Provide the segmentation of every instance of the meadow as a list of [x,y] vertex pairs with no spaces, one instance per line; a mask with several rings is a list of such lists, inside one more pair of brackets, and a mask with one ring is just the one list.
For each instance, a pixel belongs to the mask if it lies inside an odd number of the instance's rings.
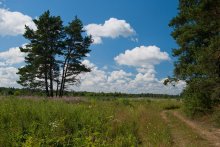
[[[184,139],[191,143],[190,145],[207,145],[209,144],[195,133],[193,134],[191,129],[180,121],[173,117],[168,111],[180,108],[182,105],[181,101],[175,100],[176,99],[170,100],[161,99],[157,100],[147,99],[124,99],[126,98],[108,99],[86,98],[80,100],[50,100],[45,98],[33,99],[24,99],[12,97],[9,97],[0,99],[0,145],[3,146],[110,146],[122,147],[135,146],[162,146],[166,147],[173,146],[178,146],[179,142],[176,142],[178,135],[173,134],[174,130],[180,130],[179,139],[184,135]],[[165,110],[169,119],[170,119],[169,123],[160,115]]]

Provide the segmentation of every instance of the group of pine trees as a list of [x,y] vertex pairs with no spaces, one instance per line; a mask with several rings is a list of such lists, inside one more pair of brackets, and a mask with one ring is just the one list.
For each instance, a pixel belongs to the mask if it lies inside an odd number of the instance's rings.
[[92,42],[91,36],[87,36],[84,34],[83,25],[80,19],[76,18],[66,26],[64,26],[62,21],[59,16],[51,16],[48,10],[37,19],[32,20],[35,24],[37,29],[35,31],[27,26],[25,28],[25,32],[23,36],[30,42],[24,46],[20,48],[21,52],[26,53],[25,61],[26,65],[20,68],[18,72],[20,76],[18,83],[22,85],[23,87],[33,89],[41,89],[45,90],[46,95],[52,97],[55,95],[62,97],[67,86],[68,85],[76,84],[78,81],[77,77],[80,73],[84,72],[88,72],[91,70],[82,63],[82,59],[87,56],[90,51],[89,47]]
[[173,53],[174,57],[177,57],[177,61],[175,63],[175,72],[174,70],[175,78],[173,79],[179,79],[187,81],[187,86],[184,92],[185,103],[186,109],[191,115],[198,114],[198,112],[206,112],[210,110],[214,105],[219,103],[220,99],[220,0],[179,0],[179,11],[177,16],[171,20],[170,25],[173,29],[172,35],[175,40],[179,46],[177,49],[173,49]]

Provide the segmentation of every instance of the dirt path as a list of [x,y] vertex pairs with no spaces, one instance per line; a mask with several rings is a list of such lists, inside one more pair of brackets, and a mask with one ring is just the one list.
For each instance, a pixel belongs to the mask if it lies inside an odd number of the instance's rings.
[[[210,128],[210,129],[202,127],[200,124],[186,118],[179,113],[180,112],[174,111],[163,111],[161,112],[161,116],[168,124],[169,120],[166,113],[170,113],[177,118],[183,122],[189,127],[193,129],[192,130],[196,133],[201,137],[209,142],[210,142],[211,145],[218,147],[220,147],[220,134],[219,136],[220,129],[214,129]],[[184,146],[185,143],[184,142],[180,142],[181,145],[182,143],[184,147],[185,145]]]
[[208,130],[200,125],[188,119],[187,119],[178,113],[179,112],[173,111],[173,113],[172,111],[173,115],[179,119],[184,122],[190,127],[194,130],[202,137],[207,140],[212,144],[215,146],[220,147],[220,137],[218,136],[217,135],[217,134],[219,130]]
[[161,117],[162,117],[169,127],[171,131],[170,131],[172,139],[172,142],[173,146],[184,147],[188,147],[186,146],[190,144],[188,139],[187,139],[182,136],[186,136],[180,132],[182,131],[178,129],[175,126],[175,124],[173,124],[172,120],[169,119],[167,115],[168,115],[168,111],[162,111],[161,113]]

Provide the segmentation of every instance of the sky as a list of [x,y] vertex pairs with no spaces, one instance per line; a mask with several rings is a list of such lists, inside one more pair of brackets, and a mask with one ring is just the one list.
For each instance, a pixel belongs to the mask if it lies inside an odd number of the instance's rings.
[[89,73],[78,75],[82,84],[68,88],[69,90],[103,92],[145,93],[178,94],[185,88],[185,81],[179,81],[175,87],[171,85],[165,86],[163,84],[164,79],[173,75],[173,64],[176,59],[172,57],[172,49],[178,47],[171,35],[172,29],[168,25],[170,20],[177,15],[178,0],[171,0],[167,1],[159,0],[140,0],[136,1],[128,0],[113,0],[109,1],[97,0],[39,0],[35,1],[25,0],[0,0],[0,87],[22,87],[16,83],[19,77],[16,73],[19,67],[25,66],[24,60],[25,54],[20,52],[19,47],[29,42],[23,38],[24,28],[25,24],[34,29],[36,28],[32,20],[39,17],[45,11],[50,10],[52,16],[61,16],[64,25],[68,24],[76,16],[82,20],[87,35],[92,35],[94,41],[90,48],[91,50],[89,56],[81,61],[93,70]]

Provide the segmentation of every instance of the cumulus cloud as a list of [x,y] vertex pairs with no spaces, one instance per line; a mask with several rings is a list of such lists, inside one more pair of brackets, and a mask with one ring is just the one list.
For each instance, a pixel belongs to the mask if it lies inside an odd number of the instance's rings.
[[[138,87],[146,87],[150,88],[149,91],[154,92],[159,92],[160,90],[159,91],[160,88],[165,89],[161,87],[157,89],[159,90],[153,91],[160,85],[161,85],[159,81],[156,77],[156,75],[155,66],[163,61],[167,61],[170,60],[168,53],[160,51],[160,50],[161,49],[156,46],[141,46],[130,50],[126,50],[125,52],[120,54],[114,58],[117,64],[122,65],[130,66],[136,68],[137,72],[138,72],[135,78],[132,82],[133,83],[132,87],[135,88],[135,86]],[[143,92],[145,90],[140,90],[140,88],[135,90],[139,90],[139,92]],[[149,86],[153,83],[154,83],[153,87]],[[147,83],[147,87],[146,85]]]
[[18,72],[18,69],[14,67],[0,67],[0,86],[3,87],[21,87],[17,84],[16,80],[17,81],[19,77],[18,76],[16,73]]
[[157,80],[155,76],[155,72],[156,73],[154,69],[150,69],[145,72],[147,73],[138,73],[135,78],[135,81],[137,81],[140,82],[138,81],[143,82],[149,82]]
[[25,25],[26,25],[33,29],[36,29],[36,27],[32,20],[32,18],[30,16],[22,14],[21,12],[13,12],[6,9],[0,8],[0,34],[1,36],[5,36],[9,35],[10,36],[14,36],[19,35],[24,33],[25,29]]
[[111,18],[108,20],[106,20],[104,24],[91,24],[87,25],[84,27],[88,35],[92,35],[93,36],[94,44],[98,44],[102,43],[102,38],[113,38],[123,37],[127,37],[131,36],[135,34],[135,30],[131,27],[131,25],[124,20],[120,20],[116,18]]
[[144,68],[151,68],[157,64],[161,63],[159,62],[170,60],[168,53],[164,52],[162,52],[159,50],[161,49],[156,46],[141,46],[130,50],[126,50],[125,53],[122,53],[114,58],[115,61],[120,65],[126,65],[130,66],[139,67],[143,69]]
[[130,80],[130,78],[128,77],[132,76],[132,73],[126,73],[126,72],[122,70],[117,70],[119,71],[115,71],[111,72],[111,73],[108,77],[108,82],[114,82],[112,81],[121,82],[125,82]]
[[11,48],[6,51],[0,52],[0,66],[8,66],[21,63],[24,62],[25,53],[20,52],[20,51],[19,47],[15,47]]
[[[82,63],[88,67],[91,68],[92,71],[88,73],[85,73],[81,74],[80,79],[84,82],[81,82],[83,86],[84,85],[86,87],[90,87],[98,84],[102,81],[106,81],[105,80],[107,77],[105,73],[105,71],[99,70],[97,66],[96,66],[88,60],[84,60]],[[87,80],[88,79],[90,80]]]
[[160,48],[153,46],[140,46],[142,47],[137,47],[131,50],[128,50],[114,58],[116,62],[121,65],[125,65],[130,66],[136,68],[137,73],[129,73],[123,70],[116,70],[108,72],[103,69],[99,69],[96,65],[87,60],[83,62],[90,67],[92,67],[92,71],[89,73],[83,74],[79,77],[81,77],[81,85],[78,87],[74,87],[75,90],[84,91],[107,92],[113,92],[136,93],[145,93],[176,94],[180,94],[184,88],[186,84],[184,81],[180,81],[174,86],[170,85],[166,86],[163,83],[164,79],[158,79],[156,76],[155,66],[163,61],[169,61],[170,59],[168,53],[160,51]]
[[14,47],[12,48],[11,48],[6,51],[0,52],[0,87],[22,87],[15,81],[17,81],[19,77],[16,73],[18,72],[18,69],[15,67],[13,67],[17,64],[21,64],[20,63],[24,62],[24,60],[25,54],[21,52],[20,51],[19,47]]
[[185,86],[185,82],[183,81],[179,81],[176,85],[175,87],[171,85],[166,86],[162,84],[164,79],[160,80],[156,78],[155,73],[156,72],[152,69],[146,70],[148,71],[144,73],[140,73],[132,74],[134,73],[129,73],[123,70],[117,70],[110,72],[104,71],[103,69],[99,69],[96,65],[92,63],[88,60],[83,61],[87,66],[92,67],[92,71],[89,73],[80,74],[81,84],[79,87],[72,87],[74,90],[81,91],[106,92],[114,92],[135,93],[152,93],[173,94],[180,94],[184,88]]

